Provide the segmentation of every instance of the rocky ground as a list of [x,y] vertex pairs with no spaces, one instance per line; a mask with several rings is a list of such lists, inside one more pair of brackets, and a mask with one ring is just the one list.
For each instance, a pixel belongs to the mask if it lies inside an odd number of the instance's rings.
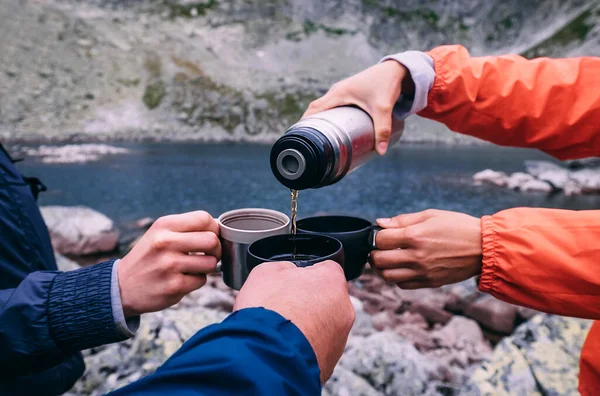
[[[487,395],[510,394],[520,395],[577,394],[578,357],[591,321],[552,316],[504,303],[478,291],[474,279],[441,288],[406,291],[386,283],[368,270],[359,279],[350,283],[350,292],[357,315],[345,352],[332,377],[324,388],[323,395]],[[207,286],[187,296],[177,305],[162,312],[144,315],[136,337],[125,342],[84,351],[87,368],[84,376],[68,395],[99,395],[122,386],[152,372],[198,330],[208,325],[220,322],[232,309],[236,293],[225,285],[219,275],[210,275]],[[55,248],[68,254],[95,253],[105,257],[123,254],[136,241],[132,233],[120,235],[110,220],[87,208],[47,207],[41,209],[48,223]],[[57,253],[59,269],[70,270],[78,268],[78,264]],[[142,219],[134,225],[139,235],[152,224],[152,219]],[[58,233],[52,218],[59,215],[65,219],[59,227],[71,231]],[[114,241],[115,232],[122,242],[108,246],[107,241]],[[84,251],[76,252],[73,246],[80,246]]]

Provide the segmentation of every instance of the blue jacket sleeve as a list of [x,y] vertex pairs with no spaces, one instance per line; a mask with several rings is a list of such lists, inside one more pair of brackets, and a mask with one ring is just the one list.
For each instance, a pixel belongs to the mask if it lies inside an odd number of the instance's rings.
[[275,312],[261,308],[249,308],[234,313],[222,322],[205,328],[191,338],[168,360],[154,373],[110,394],[112,396],[141,395],[230,395],[236,394],[251,395],[292,395],[305,396],[321,394],[320,373],[315,354],[307,339],[296,326]]
[[50,368],[69,358],[77,351],[129,338],[115,326],[111,298],[111,276],[113,261],[103,263],[69,272],[39,271],[30,274],[14,289],[0,290],[0,360],[0,378],[36,373]]

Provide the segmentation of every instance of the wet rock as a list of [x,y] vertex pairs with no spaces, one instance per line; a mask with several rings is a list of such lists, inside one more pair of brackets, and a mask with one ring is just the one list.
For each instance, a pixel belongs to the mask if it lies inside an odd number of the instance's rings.
[[106,216],[92,209],[82,206],[67,207],[65,206],[47,206],[40,209],[45,222],[48,227],[54,249],[61,254],[76,255],[83,255],[113,251],[116,248],[119,237],[119,233],[115,228],[114,223]]
[[577,389],[580,352],[592,322],[587,320],[542,314],[535,317],[518,328],[513,336],[505,338],[496,348],[491,358],[475,371],[460,393],[466,395],[494,395],[498,394],[523,395],[579,395]]
[[582,192],[591,193],[595,193],[600,192],[600,168],[587,168],[575,171],[570,173],[570,178],[581,188]]
[[81,268],[81,266],[77,263],[60,254],[60,253],[55,252],[54,254],[58,270],[61,271],[70,271],[75,270]]
[[506,185],[508,188],[516,190],[521,188],[521,186],[527,182],[528,182],[535,179],[533,176],[527,173],[520,172],[516,172],[516,173],[511,174],[507,181]]
[[559,172],[564,169],[558,164],[546,161],[529,160],[524,163],[526,170],[526,172],[536,178],[539,178],[540,175],[545,173],[554,171]]
[[554,189],[563,190],[569,181],[570,179],[569,170],[561,168],[556,170],[551,170],[540,173],[537,178],[542,181],[549,183]]
[[122,154],[130,153],[128,149],[113,146],[105,144],[93,144],[72,144],[61,146],[57,146],[43,145],[36,148],[25,148],[23,153],[29,156],[40,157],[43,163],[84,163],[98,160],[107,155]]
[[600,158],[598,157],[592,157],[588,158],[565,161],[566,164],[569,169],[578,170],[576,169],[589,168],[600,168]]
[[475,320],[484,326],[494,331],[506,334],[510,334],[514,328],[517,311],[517,307],[497,299],[487,294],[464,309],[464,312],[466,316]]
[[552,190],[552,186],[547,182],[539,180],[530,180],[522,185],[519,189],[523,192],[551,192]]
[[473,176],[473,180],[477,183],[490,183],[499,186],[505,186],[507,182],[508,178],[506,174],[507,173],[494,171],[490,169],[487,169],[477,173]]

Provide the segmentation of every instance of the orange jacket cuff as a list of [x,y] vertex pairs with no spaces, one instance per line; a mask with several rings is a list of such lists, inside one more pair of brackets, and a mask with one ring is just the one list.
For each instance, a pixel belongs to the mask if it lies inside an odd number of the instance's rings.
[[497,264],[496,253],[496,241],[494,229],[493,218],[490,216],[484,216],[481,220],[482,246],[482,252],[483,256],[482,265],[482,270],[479,282],[479,290],[483,292],[490,293],[494,290]]

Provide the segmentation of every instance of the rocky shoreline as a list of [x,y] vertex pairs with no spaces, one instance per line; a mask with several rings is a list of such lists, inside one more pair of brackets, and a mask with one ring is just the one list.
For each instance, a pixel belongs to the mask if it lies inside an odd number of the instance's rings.
[[[431,395],[534,394],[576,394],[578,357],[591,321],[552,316],[502,302],[478,291],[474,279],[436,289],[404,290],[386,283],[368,269],[361,277],[348,285],[357,316],[346,350],[333,376],[324,388],[323,395]],[[206,286],[187,296],[177,305],[165,311],[144,315],[141,326],[135,338],[122,343],[95,348],[84,353],[87,367],[85,375],[68,394],[73,395],[99,395],[122,386],[152,372],[199,329],[222,320],[231,312],[236,292],[225,285],[220,276],[211,274]],[[137,241],[133,232],[121,234],[110,219],[88,208],[43,207],[42,212],[48,224],[55,248],[75,258],[83,254],[95,254],[94,259],[77,260],[88,265],[109,257],[122,256]],[[78,264],[57,252],[57,259],[60,270],[78,269]],[[152,219],[144,218],[130,226],[140,235],[152,224]],[[54,220],[56,216],[64,220],[59,224]]]
[[523,192],[552,193],[561,193],[567,196],[582,194],[600,194],[600,158],[588,158],[583,160],[567,161],[564,166],[546,161],[525,161],[525,172],[516,172],[509,175],[503,172],[486,169],[474,175],[473,179],[476,184],[487,183]]

